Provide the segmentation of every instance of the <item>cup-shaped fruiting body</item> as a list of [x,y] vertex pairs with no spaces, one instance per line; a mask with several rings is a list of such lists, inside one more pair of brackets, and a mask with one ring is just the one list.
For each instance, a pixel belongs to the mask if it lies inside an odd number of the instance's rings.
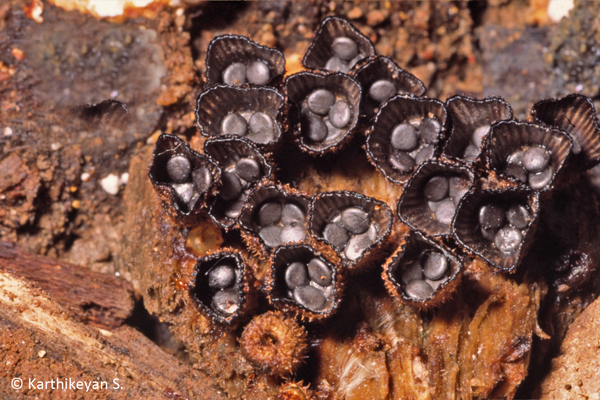
[[276,400],[316,400],[314,393],[308,386],[303,386],[301,382],[288,381],[283,384],[279,389],[277,395]]
[[207,139],[204,146],[204,153],[210,156],[222,169],[222,184],[209,209],[209,215],[218,225],[227,230],[236,226],[242,208],[251,189],[257,185],[261,180],[271,178],[272,172],[272,165],[252,142],[244,138],[227,137]]
[[222,136],[222,135],[244,137],[260,146],[271,146],[279,140],[282,130],[280,116],[280,112],[284,104],[284,97],[273,88],[257,87],[246,88],[231,86],[218,85],[200,94],[196,102],[196,122],[203,136],[209,137]]
[[409,179],[415,169],[421,164],[436,155],[439,142],[442,138],[445,130],[447,116],[444,104],[437,100],[398,95],[392,98],[383,105],[375,118],[366,141],[366,149],[369,160],[387,179],[395,183],[403,183]]
[[252,273],[243,256],[238,251],[231,249],[224,249],[198,259],[195,268],[193,283],[190,287],[190,297],[194,300],[201,310],[213,320],[226,325],[235,325],[252,308],[254,301],[252,290]]
[[451,236],[451,224],[456,212],[456,208],[461,200],[474,183],[474,175],[469,169],[463,166],[437,161],[429,161],[422,164],[406,185],[398,203],[397,211],[399,219],[412,228],[428,236]]
[[310,198],[307,194],[283,185],[279,185],[268,182],[263,182],[251,190],[239,219],[239,223],[242,229],[242,236],[250,248],[262,257],[268,257],[272,250],[283,244],[304,241],[307,237],[307,221]]
[[343,19],[335,17],[329,17],[324,19],[301,63],[307,68],[328,70],[332,71],[347,73],[362,59],[375,55],[376,53],[373,43],[350,23]]
[[563,167],[572,147],[572,141],[568,134],[555,128],[522,122],[510,121],[503,121],[492,126],[486,152],[487,161],[490,169],[495,171],[505,178],[510,178],[527,185],[532,189],[538,191],[546,191],[551,189],[556,176]]
[[214,194],[221,179],[221,171],[217,164],[208,157],[193,151],[186,142],[174,135],[161,134],[155,144],[152,162],[150,166],[149,176],[155,188],[163,201],[175,210],[175,215],[182,217],[190,216],[194,211],[205,205],[208,198]]
[[384,264],[382,276],[386,287],[391,296],[403,303],[422,309],[428,309],[440,305],[449,298],[458,286],[463,268],[461,261],[445,247],[413,231],[407,237],[404,242]]
[[339,260],[336,256],[331,261],[313,247],[306,243],[283,245],[275,249],[271,258],[270,270],[266,280],[266,286],[270,303],[287,313],[292,314],[311,321],[324,319],[334,314],[339,306],[342,295],[342,283],[340,274],[338,270]]
[[275,86],[280,84],[285,70],[285,58],[279,50],[260,45],[247,37],[232,35],[222,35],[214,38],[208,46],[206,61],[206,81],[205,90],[218,84],[237,85],[248,84],[262,86],[266,85]]
[[481,257],[494,267],[509,272],[515,271],[534,235],[539,213],[539,198],[537,192],[521,188],[511,188],[504,190],[484,190],[474,189],[466,194],[458,207],[452,227],[453,234],[459,243],[468,250]]
[[305,329],[295,321],[276,312],[268,312],[253,318],[246,327],[241,336],[240,343],[243,355],[255,368],[275,376],[286,376],[295,372],[304,361],[308,348]]
[[359,83],[363,89],[361,104],[361,112],[369,119],[374,116],[378,109],[385,101],[398,94],[408,94],[416,96],[420,96],[424,94],[426,90],[425,86],[418,78],[397,66],[391,59],[383,56],[379,56],[363,63],[353,72],[353,76]]
[[490,97],[482,99],[475,99],[468,97],[458,95],[450,98],[446,101],[446,106],[452,126],[448,140],[444,148],[443,153],[448,158],[469,164],[474,162],[479,156],[482,148],[482,144],[489,133],[491,125],[499,121],[513,119],[513,114],[512,109],[506,101],[500,98],[494,97]]
[[309,230],[318,242],[326,244],[319,250],[333,249],[339,257],[344,267],[350,271],[356,271],[362,268],[369,266],[372,261],[386,251],[392,224],[392,213],[388,205],[381,201],[354,192],[344,191],[318,193],[314,196],[310,205]]
[[585,165],[588,168],[592,167],[600,162],[600,128],[597,120],[595,107],[591,99],[585,96],[578,94],[572,94],[560,99],[548,99],[540,101],[533,106],[531,113],[535,121],[541,123],[556,127],[566,132],[571,135],[573,143],[572,154],[583,154]]
[[300,72],[287,78],[285,82],[286,92],[288,97],[290,118],[294,125],[294,133],[302,150],[311,154],[322,154],[328,151],[336,151],[349,141],[358,121],[360,111],[359,106],[361,95],[360,85],[348,75],[340,73],[322,74],[307,72]]

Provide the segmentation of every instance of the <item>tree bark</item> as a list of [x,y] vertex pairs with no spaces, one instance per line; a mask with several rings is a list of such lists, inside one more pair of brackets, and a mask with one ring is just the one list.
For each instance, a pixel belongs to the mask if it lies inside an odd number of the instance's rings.
[[134,304],[132,285],[123,279],[110,275],[98,273],[60,260],[28,253],[11,243],[0,241],[0,271],[7,272],[35,283],[54,300],[69,311],[82,322],[101,328],[112,330],[122,325],[123,321],[131,314]]
[[[87,326],[71,316],[66,310],[31,283],[3,270],[0,274],[0,357],[4,366],[0,371],[0,398],[7,399],[37,398],[44,399],[226,399],[224,395],[211,387],[210,382],[204,374],[185,365],[162,351],[142,334],[131,328],[124,326],[112,332]],[[19,382],[17,378],[22,380],[22,387],[17,389]]]

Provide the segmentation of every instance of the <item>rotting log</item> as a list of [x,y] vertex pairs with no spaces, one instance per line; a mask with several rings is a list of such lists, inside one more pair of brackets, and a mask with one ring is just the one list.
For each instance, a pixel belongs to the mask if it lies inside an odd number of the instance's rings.
[[148,167],[151,154],[148,148],[142,154],[132,157],[130,168],[130,178],[125,192],[124,217],[129,230],[123,239],[123,264],[120,271],[129,274],[136,291],[144,298],[144,305],[151,314],[157,315],[162,322],[166,323],[177,340],[185,345],[191,359],[203,371],[216,380],[219,386],[231,398],[247,398],[252,399],[273,398],[277,391],[277,381],[256,371],[243,356],[240,350],[235,331],[214,323],[203,314],[190,296],[189,289],[193,281],[194,269],[198,253],[219,245],[221,232],[207,223],[191,231],[179,228],[166,214],[148,179]]
[[539,392],[535,395],[544,400],[554,400],[572,398],[590,399],[596,398],[600,392],[600,358],[598,357],[600,349],[600,300],[596,300],[590,306],[586,308],[570,327],[560,349],[559,356],[552,360],[551,371],[542,382]]
[[[517,283],[513,277],[497,273],[481,261],[471,261],[467,265],[461,292],[437,311],[427,314],[396,303],[385,293],[379,271],[369,271],[350,281],[345,301],[336,315],[323,324],[311,326],[314,348],[304,367],[313,372],[311,386],[321,398],[376,399],[438,398],[442,399],[514,398],[517,388],[527,374],[534,332],[543,336],[536,325],[541,293],[538,284],[529,282]],[[189,294],[194,281],[196,258],[221,245],[219,233],[209,221],[191,230],[180,226],[169,217],[153,190],[147,174],[151,153],[147,150],[132,158],[125,197],[124,214],[129,231],[123,242],[124,253],[122,271],[129,273],[148,310],[169,325],[175,337],[186,346],[191,359],[232,398],[269,398],[274,396],[280,383],[276,378],[253,368],[241,353],[236,330],[223,328],[206,317]],[[261,271],[255,261],[253,271]]]
[[[134,329],[124,326],[112,332],[87,326],[74,318],[62,307],[33,284],[3,270],[0,274],[0,357],[4,366],[0,372],[0,398],[7,399],[34,397],[40,399],[225,399],[225,395],[210,386],[210,380],[201,372],[183,364],[163,351]],[[22,387],[18,389],[19,383],[18,379],[22,379]]]
[[134,307],[133,290],[132,285],[123,279],[110,275],[98,273],[60,260],[33,254],[24,251],[12,243],[0,241],[0,271],[7,272],[35,283],[54,300],[69,311],[82,322],[101,328],[113,330],[122,325],[124,320],[130,315]]

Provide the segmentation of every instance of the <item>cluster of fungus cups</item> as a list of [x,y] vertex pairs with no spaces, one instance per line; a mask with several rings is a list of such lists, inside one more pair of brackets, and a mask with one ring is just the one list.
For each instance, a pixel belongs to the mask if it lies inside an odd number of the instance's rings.
[[[387,58],[376,55],[374,45],[348,22],[333,16],[324,20],[302,63],[309,70],[283,78],[285,60],[281,53],[242,37],[227,35],[215,38],[208,49],[205,91],[196,98],[196,119],[205,148],[200,153],[175,135],[160,135],[155,147],[149,176],[162,202],[183,226],[213,223],[224,230],[241,233],[224,235],[224,245],[198,259],[188,292],[200,311],[216,323],[235,329],[256,305],[260,314],[245,325],[240,342],[242,353],[255,368],[279,376],[291,375],[304,360],[308,339],[302,323],[325,322],[342,306],[343,291],[359,273],[371,273],[375,265],[383,265],[382,277],[389,295],[401,303],[424,311],[440,305],[458,288],[464,266],[477,257],[502,272],[514,273],[530,246],[547,194],[561,185],[560,172],[569,169],[579,175],[600,163],[600,132],[591,100],[578,94],[533,105],[532,122],[516,122],[506,101],[492,97],[480,100],[454,95],[445,102],[424,97],[424,84]],[[304,171],[291,171],[300,162],[315,160],[314,174],[324,174],[322,166],[346,161],[346,155],[361,156],[355,149],[346,149],[355,131],[366,134],[364,161],[359,168],[373,168],[398,188],[397,193],[386,193],[384,198],[396,200],[396,221],[389,204],[377,198],[377,189],[369,188],[362,193],[345,190],[329,191],[326,185],[312,196],[297,189],[309,175]],[[260,284],[269,302],[255,302]],[[350,187],[369,187],[352,181]],[[356,173],[340,179],[355,179]]]

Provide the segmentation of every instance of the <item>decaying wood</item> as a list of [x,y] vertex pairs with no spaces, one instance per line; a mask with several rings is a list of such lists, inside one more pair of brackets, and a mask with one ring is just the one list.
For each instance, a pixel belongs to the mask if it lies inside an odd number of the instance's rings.
[[[447,399],[514,398],[517,388],[527,374],[540,299],[539,285],[529,282],[517,283],[512,276],[497,273],[481,261],[470,261],[466,266],[467,271],[459,292],[440,309],[430,313],[422,313],[410,307],[397,304],[386,293],[380,278],[381,270],[368,271],[348,283],[346,296],[337,314],[322,324],[309,326],[313,348],[303,368],[311,371],[311,382],[305,381],[323,399],[383,399],[434,398]],[[208,221],[192,231],[180,227],[168,217],[153,190],[147,175],[150,154],[147,150],[142,156],[132,158],[125,198],[125,220],[130,229],[124,240],[124,270],[130,273],[134,284],[144,298],[145,306],[169,325],[175,337],[186,346],[191,359],[205,372],[232,398],[273,398],[279,381],[252,368],[242,356],[235,330],[224,329],[204,316],[189,294],[194,281],[194,265],[209,243],[218,248],[222,242],[211,236],[215,228]],[[258,308],[255,315],[265,311]]]
[[[209,381],[204,374],[187,366],[165,353],[140,333],[129,327],[122,327],[112,332],[87,326],[74,318],[62,307],[31,283],[7,272],[0,272],[0,358],[3,362],[3,367],[0,371],[0,397],[4,399],[24,398],[57,399],[226,399],[224,395],[209,386]],[[13,388],[15,378],[22,378],[23,386],[19,389]],[[81,389],[74,389],[71,382],[82,382]],[[94,382],[100,388],[94,389]]]
[[560,349],[560,355],[552,361],[552,370],[542,382],[539,395],[541,399],[547,400],[576,398],[581,399],[597,399],[600,392],[600,360],[598,356],[600,349],[600,300],[596,300],[577,318],[571,326]]
[[264,374],[259,374],[242,355],[235,331],[214,323],[203,313],[189,294],[189,288],[193,283],[194,267],[201,252],[217,246],[222,242],[220,229],[204,224],[186,234],[188,230],[182,229],[167,216],[148,178],[148,167],[151,154],[148,148],[142,155],[132,157],[129,181],[126,189],[124,209],[125,223],[130,229],[123,239],[123,265],[120,269],[129,273],[135,288],[144,298],[144,305],[150,313],[158,316],[162,322],[167,323],[176,339],[185,345],[191,360],[197,363],[200,368],[216,380],[222,390],[231,398],[265,399],[274,397],[277,391],[277,381]]
[[0,241],[0,270],[36,283],[42,289],[54,300],[69,311],[82,322],[106,329],[114,329],[122,325],[124,320],[131,314],[134,304],[132,286],[126,280],[110,275],[97,273],[81,267],[55,259],[27,253],[11,243]]

